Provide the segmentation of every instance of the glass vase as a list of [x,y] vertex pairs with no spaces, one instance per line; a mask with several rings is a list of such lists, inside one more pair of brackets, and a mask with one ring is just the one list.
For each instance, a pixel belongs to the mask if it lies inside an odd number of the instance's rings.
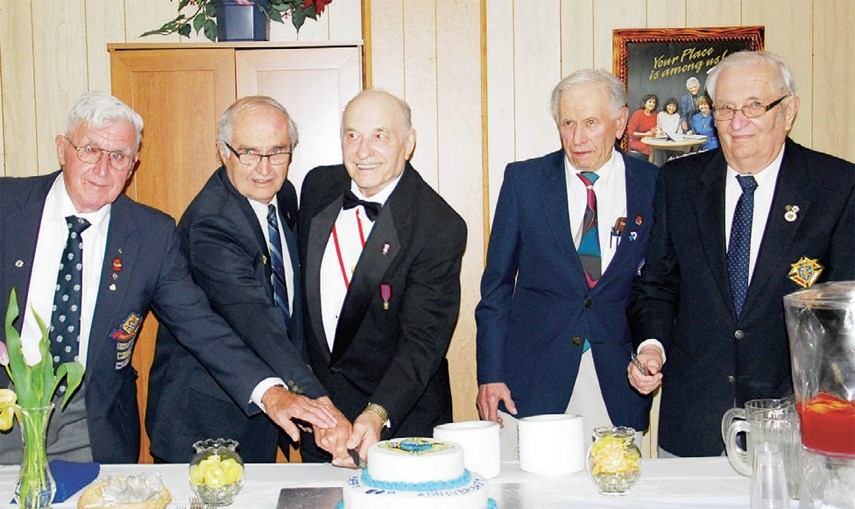
[[205,504],[220,506],[230,505],[243,486],[244,474],[243,462],[236,450],[239,444],[236,440],[218,438],[199,441],[192,444],[196,452],[191,460],[189,471],[191,488]]
[[600,494],[607,495],[625,495],[636,484],[640,477],[640,451],[634,440],[635,430],[630,427],[618,427],[609,426],[594,428],[594,441],[587,454],[587,472],[596,485]]
[[19,477],[14,488],[14,498],[20,508],[38,508],[49,507],[54,499],[56,492],[56,484],[49,467],[46,449],[46,433],[50,417],[54,407],[53,403],[46,406],[33,408],[15,407],[15,413],[20,425],[23,441],[23,454]]

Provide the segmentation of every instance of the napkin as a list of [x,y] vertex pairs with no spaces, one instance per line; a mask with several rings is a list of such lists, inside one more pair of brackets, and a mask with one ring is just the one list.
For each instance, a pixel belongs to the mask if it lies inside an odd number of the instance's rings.
[[63,502],[88,485],[98,477],[100,469],[100,463],[82,463],[59,460],[50,460],[49,466],[56,483],[56,494],[54,500],[55,503]]

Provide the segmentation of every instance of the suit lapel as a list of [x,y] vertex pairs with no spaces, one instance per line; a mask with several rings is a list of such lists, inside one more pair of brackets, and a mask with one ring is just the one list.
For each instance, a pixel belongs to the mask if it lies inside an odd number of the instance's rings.
[[716,282],[721,296],[731,313],[735,316],[729,283],[726,261],[726,247],[724,217],[724,205],[726,164],[720,150],[704,170],[700,178],[700,185],[696,192],[686,189],[686,196],[695,196],[695,206],[697,225],[698,240],[702,246],[713,277]]
[[[112,205],[105,252],[97,298],[97,303],[89,338],[87,372],[91,372],[99,363],[98,357],[112,345],[111,331],[120,327],[130,317],[117,315],[118,310],[124,308],[131,277],[136,268],[140,246],[133,233],[136,228],[135,224],[127,214],[127,205],[131,200],[122,194]],[[111,261],[116,258],[122,259],[122,271],[113,273]],[[141,321],[145,316],[146,308],[132,311],[138,314]]]
[[[600,291],[610,283],[610,275],[616,273],[623,263],[623,259],[627,257],[634,247],[641,244],[641,236],[639,232],[642,228],[642,224],[636,224],[636,217],[644,218],[641,212],[644,206],[639,200],[639,195],[645,195],[644,185],[636,175],[636,171],[644,171],[644,169],[635,168],[630,158],[626,155],[621,153],[624,164],[624,170],[626,205],[626,223],[624,231],[621,235],[613,257],[603,273],[594,291]],[[613,228],[607,224],[599,224],[598,228]],[[637,240],[628,240],[633,232]],[[601,246],[601,251],[608,248]]]
[[[763,296],[763,289],[775,275],[785,275],[789,269],[789,264],[796,260],[782,260],[786,247],[791,244],[801,222],[807,215],[811,201],[808,194],[801,191],[813,184],[810,174],[804,169],[808,166],[794,161],[798,156],[798,148],[788,140],[776,184],[775,191],[764,231],[760,248],[746,297],[745,314],[753,302]],[[795,221],[789,222],[783,219],[786,205],[798,205],[799,212]]]
[[572,278],[576,279],[587,286],[583,268],[575,248],[569,218],[566,174],[564,166],[564,151],[558,151],[546,171],[540,191],[540,208],[548,228],[559,248],[560,254],[568,263],[568,268]]
[[324,328],[320,292],[320,271],[325,249],[330,237],[331,232],[342,207],[342,196],[345,191],[341,191],[340,195],[334,199],[316,215],[310,221],[305,258],[306,289],[305,298],[312,329],[315,333],[315,338],[318,343],[319,350],[328,356],[329,347]]
[[[8,268],[2,268],[10,275],[9,288],[0,288],[0,291],[8,292],[15,287],[20,313],[23,318],[26,302],[40,226],[46,198],[59,172],[56,172],[38,181],[38,185],[33,186],[30,192],[17,197],[17,206],[10,208],[8,217],[3,219],[17,231],[24,233],[17,238],[25,241],[14,241],[10,239],[4,239],[3,243],[8,243],[8,257],[7,262],[13,265]],[[23,322],[22,318],[18,320],[19,329]]]

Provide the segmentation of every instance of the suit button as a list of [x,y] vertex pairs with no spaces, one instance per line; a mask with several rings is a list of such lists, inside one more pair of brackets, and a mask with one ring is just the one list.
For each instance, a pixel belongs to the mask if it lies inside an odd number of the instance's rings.
[[577,336],[573,336],[572,341],[574,345],[578,345],[577,346],[582,344],[583,340],[581,337]]
[[587,298],[583,301],[583,305],[585,308],[589,308],[592,304],[592,299],[588,298]]
[[741,330],[736,330],[734,334],[734,337],[738,340],[743,338],[744,336],[744,332]]
[[735,377],[731,375],[729,376],[727,376],[727,382],[730,383],[734,383],[735,381]]

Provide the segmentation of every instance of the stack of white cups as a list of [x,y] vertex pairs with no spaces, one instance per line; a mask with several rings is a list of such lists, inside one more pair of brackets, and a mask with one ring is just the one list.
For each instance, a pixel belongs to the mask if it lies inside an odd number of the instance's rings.
[[491,478],[500,474],[500,451],[499,426],[496,422],[488,421],[464,421],[440,425],[434,428],[434,439],[458,443],[463,448],[464,456],[464,466],[469,470],[480,474],[486,478]]

